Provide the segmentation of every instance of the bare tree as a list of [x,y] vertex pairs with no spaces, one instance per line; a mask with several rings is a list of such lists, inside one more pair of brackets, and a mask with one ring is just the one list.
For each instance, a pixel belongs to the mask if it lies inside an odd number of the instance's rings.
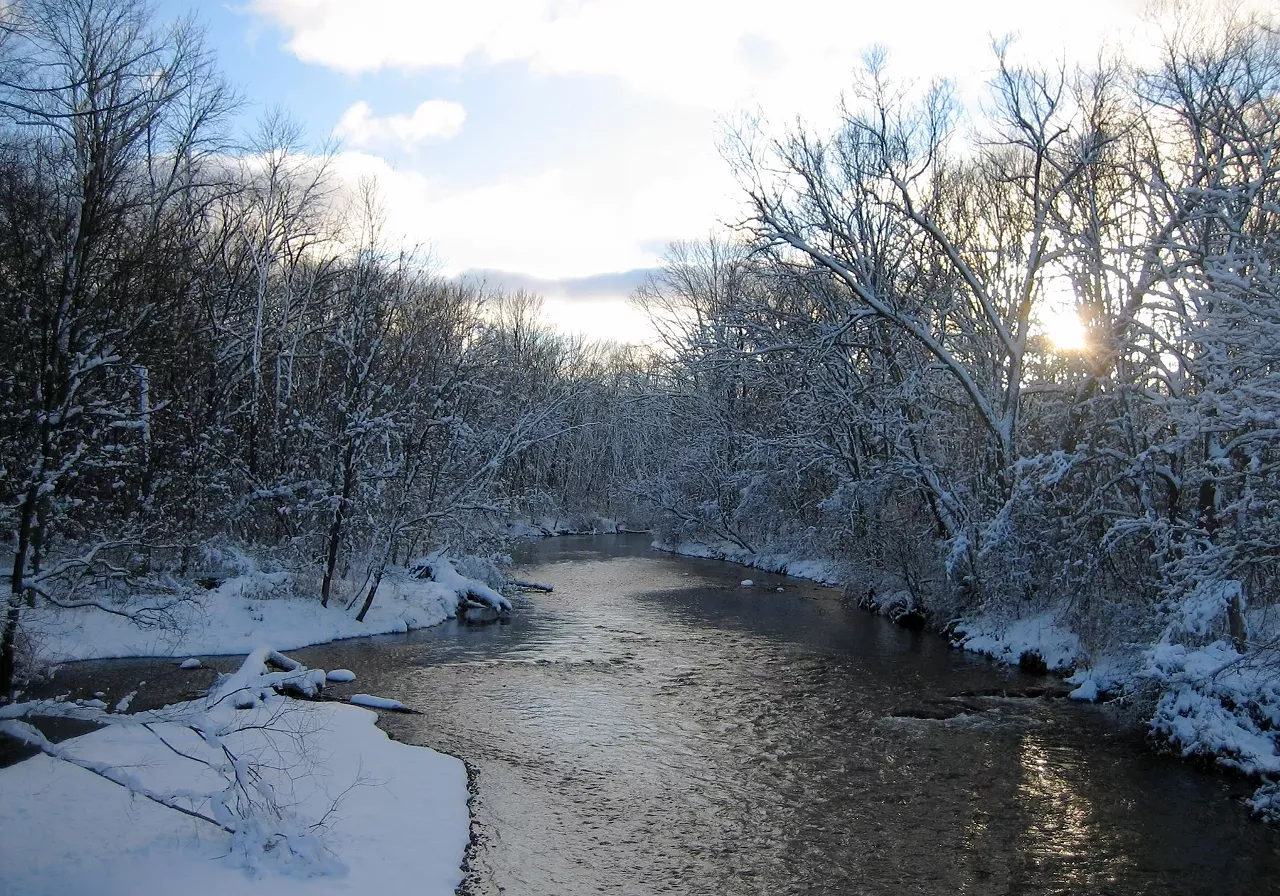
[[9,119],[6,150],[10,160],[5,208],[17,278],[5,295],[7,319],[24,322],[10,333],[6,354],[16,364],[11,388],[20,417],[7,440],[12,473],[5,498],[15,510],[17,539],[0,650],[0,694],[8,695],[13,681],[15,640],[28,576],[38,565],[65,513],[73,486],[82,496],[106,484],[89,474],[108,476],[121,433],[136,433],[145,451],[150,413],[147,371],[129,356],[130,343],[156,312],[145,282],[198,184],[203,159],[214,147],[209,138],[233,100],[214,72],[197,29],[183,22],[160,34],[151,28],[148,6],[128,0],[35,1],[16,8],[18,28],[7,36],[22,77],[0,85],[0,107]]

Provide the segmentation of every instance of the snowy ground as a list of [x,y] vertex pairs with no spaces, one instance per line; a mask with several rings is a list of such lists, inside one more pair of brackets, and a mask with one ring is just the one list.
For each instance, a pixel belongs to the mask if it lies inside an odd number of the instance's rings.
[[0,771],[0,860],[6,892],[28,894],[216,894],[453,893],[463,874],[460,868],[469,837],[466,772],[462,762],[427,749],[396,743],[375,727],[376,713],[351,706],[300,701],[278,695],[272,686],[320,687],[325,674],[317,670],[269,671],[260,661],[269,653],[262,648],[204,699],[135,715],[108,714],[100,708],[50,704],[5,707],[0,714],[6,733],[39,739],[16,715],[71,715],[109,722],[107,727],[57,745],[44,744],[47,752]]
[[[0,874],[4,892],[28,894],[321,893],[454,893],[469,835],[467,772],[458,759],[392,741],[375,726],[377,713],[354,706],[291,699],[278,689],[316,697],[328,678],[258,644],[269,643],[282,650],[344,638],[395,632],[435,625],[465,609],[510,610],[508,600],[484,582],[461,575],[450,560],[436,556],[386,576],[364,622],[341,599],[324,608],[286,572],[259,569],[252,560],[237,554],[234,568],[211,588],[176,588],[166,595],[135,595],[109,607],[139,616],[151,626],[92,607],[61,611],[46,607],[23,612],[23,633],[43,664],[90,658],[251,653],[239,672],[222,678],[206,699],[129,715],[130,694],[111,711],[100,699],[79,704],[49,701],[0,707],[0,732],[38,746],[43,753],[0,771]],[[25,720],[50,716],[89,720],[106,727],[53,745]],[[361,695],[361,703],[380,709],[402,709],[374,695]],[[333,670],[332,681],[351,681],[349,670]]]
[[180,656],[246,653],[265,641],[285,650],[347,638],[401,632],[433,626],[455,616],[463,596],[488,603],[498,609],[511,608],[506,599],[483,583],[460,575],[448,560],[432,557],[434,580],[423,579],[398,571],[388,573],[364,622],[356,621],[356,608],[348,609],[341,599],[322,609],[315,595],[295,595],[290,574],[280,571],[262,571],[249,561],[213,589],[190,593],[179,599],[140,595],[124,608],[164,607],[148,616],[156,624],[140,627],[135,621],[88,607],[67,611],[45,606],[24,612],[23,627],[42,662],[51,663],[85,659],[149,656]]
[[1017,665],[1028,652],[1039,656],[1048,670],[1058,672],[1072,671],[1081,657],[1081,645],[1079,637],[1062,624],[1053,612],[1045,612],[1026,618],[1004,621],[980,617],[962,622],[956,627],[956,646],[991,657],[1003,663]]

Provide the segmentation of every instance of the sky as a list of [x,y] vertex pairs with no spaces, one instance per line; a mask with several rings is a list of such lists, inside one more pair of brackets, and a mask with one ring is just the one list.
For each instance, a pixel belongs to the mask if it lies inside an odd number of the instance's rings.
[[742,218],[741,194],[718,149],[729,122],[756,111],[773,123],[829,121],[868,48],[884,46],[894,74],[908,79],[954,78],[963,94],[976,99],[992,69],[991,39],[1015,33],[1017,51],[1040,59],[1092,59],[1101,47],[1140,41],[1146,0],[1076,0],[1068,6],[1019,0],[788,0],[397,0],[236,0],[200,3],[160,0],[163,15],[196,12],[228,78],[246,97],[240,125],[247,133],[266,110],[284,108],[315,146],[337,139],[336,171],[347,180],[375,176],[385,203],[388,233],[428,249],[445,274],[475,276],[494,286],[529,287],[544,295],[547,319],[564,329],[629,341],[645,339],[649,326],[625,298],[658,265],[672,240],[695,239]]

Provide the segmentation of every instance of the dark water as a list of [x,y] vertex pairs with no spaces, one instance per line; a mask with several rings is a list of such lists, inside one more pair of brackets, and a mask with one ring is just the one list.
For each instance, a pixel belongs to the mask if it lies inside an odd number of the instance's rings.
[[[1041,894],[1254,894],[1280,891],[1280,833],[1251,822],[1236,798],[1247,786],[1144,751],[1140,736],[1104,709],[1041,699],[953,698],[959,693],[1019,690],[1045,682],[949,649],[937,636],[910,633],[843,604],[835,592],[729,565],[652,554],[644,537],[551,539],[530,548],[522,573],[555,586],[555,594],[528,596],[510,625],[473,628],[450,625],[412,635],[353,641],[293,653],[311,666],[356,670],[356,689],[402,700],[423,715],[384,715],[384,725],[398,738],[465,756],[477,771],[480,844],[474,857],[471,892],[550,896],[578,894]],[[757,587],[738,586],[749,574]]]
[[[947,648],[937,636],[910,633],[846,605],[831,591],[729,565],[655,555],[639,538],[554,538],[530,548],[525,575],[555,585],[555,594],[530,596],[509,626],[474,629],[450,627],[399,639],[349,642],[300,653],[308,664],[357,670],[361,689],[403,700],[426,714],[385,720],[395,736],[463,755],[478,769],[480,846],[473,891],[564,896],[571,894],[1262,893],[1280,887],[1280,834],[1251,822],[1222,779],[1146,753],[1139,737],[1105,710],[1049,700],[969,699],[967,713],[944,721],[899,717],[955,712],[954,694],[1045,683]],[[758,587],[738,586],[748,573]]]

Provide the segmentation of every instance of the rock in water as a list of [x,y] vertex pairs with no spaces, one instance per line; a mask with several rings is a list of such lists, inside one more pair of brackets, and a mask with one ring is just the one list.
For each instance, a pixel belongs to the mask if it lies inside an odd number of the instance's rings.
[[500,618],[499,610],[487,605],[469,603],[462,609],[462,617],[464,622],[479,624],[495,622]]

